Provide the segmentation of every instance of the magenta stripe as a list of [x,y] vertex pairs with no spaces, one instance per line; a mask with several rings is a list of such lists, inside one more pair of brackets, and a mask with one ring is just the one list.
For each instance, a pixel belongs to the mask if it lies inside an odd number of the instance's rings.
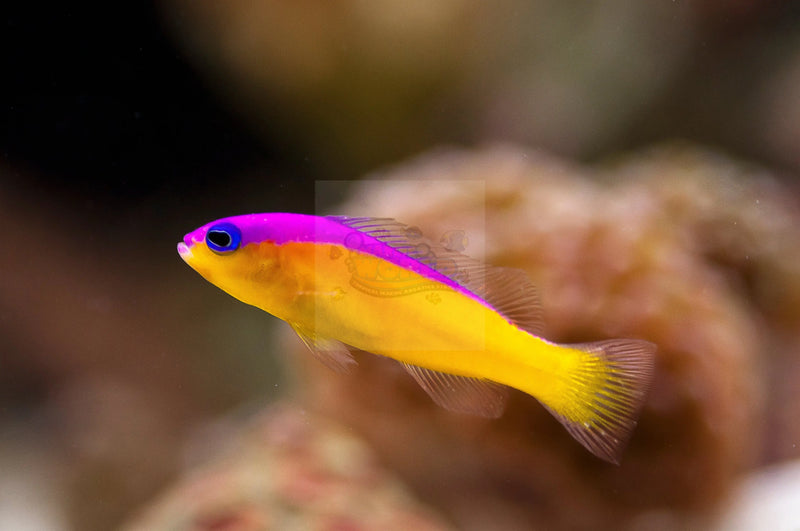
[[337,245],[383,259],[401,268],[409,270],[426,278],[443,284],[480,302],[486,306],[491,307],[486,301],[458,283],[427,265],[407,255],[371,236],[358,230],[344,225],[335,220],[318,216],[287,213],[264,213],[234,216],[220,219],[205,225],[186,235],[183,241],[190,247],[197,242],[203,242],[208,229],[216,224],[225,222],[234,224],[240,229],[242,236],[242,245],[270,241],[277,245],[293,242],[321,243]]

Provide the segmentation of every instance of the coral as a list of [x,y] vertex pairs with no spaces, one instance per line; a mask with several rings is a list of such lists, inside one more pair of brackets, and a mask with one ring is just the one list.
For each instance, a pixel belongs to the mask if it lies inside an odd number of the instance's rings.
[[226,449],[201,468],[190,473],[157,502],[125,527],[127,531],[162,529],[206,531],[235,530],[239,531],[273,529],[284,531],[301,530],[398,530],[443,531],[450,528],[442,519],[415,501],[397,481],[379,465],[371,451],[360,441],[341,427],[289,405],[274,405],[249,422],[246,428],[237,425],[236,432],[226,432]]
[[464,529],[508,529],[555,528],[616,529],[623,525],[698,525],[713,513],[745,468],[798,454],[792,444],[800,424],[791,374],[797,374],[797,342],[800,214],[789,190],[758,170],[710,153],[676,146],[657,149],[591,170],[566,164],[539,153],[500,146],[476,151],[440,151],[357,184],[352,199],[339,209],[340,214],[390,216],[417,226],[433,240],[453,230],[464,230],[469,244],[465,252],[497,265],[524,268],[540,287],[547,324],[545,337],[563,343],[615,337],[642,337],[659,344],[656,381],[620,468],[601,463],[577,445],[533,398],[515,391],[505,415],[496,421],[462,417],[437,408],[395,362],[362,353],[357,373],[348,377],[331,374],[298,347],[291,358],[299,360],[305,404],[353,426],[369,440],[385,460],[423,496],[444,509]]
[[[497,421],[460,415],[438,408],[395,361],[357,352],[359,366],[348,375],[333,373],[311,356],[288,329],[275,350],[285,354],[296,383],[295,406],[272,407],[243,429],[238,421],[223,434],[229,450],[191,472],[129,525],[128,529],[328,529],[443,529],[449,524],[411,498],[409,489],[461,530],[581,529],[703,529],[714,525],[741,478],[767,464],[797,457],[800,426],[797,391],[800,302],[800,213],[794,189],[759,170],[718,155],[684,146],[662,147],[590,168],[572,165],[534,151],[498,146],[476,150],[440,150],[352,185],[352,197],[336,213],[394,217],[417,227],[424,235],[496,265],[523,268],[539,286],[547,325],[544,337],[564,343],[616,337],[642,337],[658,344],[657,376],[621,466],[608,465],[589,454],[530,396],[514,391],[505,414]],[[318,194],[334,194],[339,183],[319,183]]]

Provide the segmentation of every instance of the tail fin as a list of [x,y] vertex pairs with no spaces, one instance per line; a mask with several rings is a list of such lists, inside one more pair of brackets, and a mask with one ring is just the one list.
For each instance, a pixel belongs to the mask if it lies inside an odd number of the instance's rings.
[[567,388],[564,406],[557,409],[546,406],[551,413],[565,426],[569,433],[593,454],[614,464],[619,464],[621,455],[637,423],[637,417],[652,383],[656,345],[643,340],[615,339],[589,343],[562,345],[583,354],[565,383]]

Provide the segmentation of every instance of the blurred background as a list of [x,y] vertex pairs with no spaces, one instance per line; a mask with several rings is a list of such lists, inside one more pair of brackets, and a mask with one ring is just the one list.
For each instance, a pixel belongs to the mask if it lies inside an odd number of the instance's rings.
[[[197,467],[276,400],[301,408],[268,423],[298,414],[333,420],[375,452],[374,463],[428,507],[431,529],[576,528],[705,528],[744,489],[752,473],[800,457],[799,397],[792,384],[800,375],[800,243],[796,177],[800,171],[800,4],[783,0],[608,2],[374,0],[225,2],[162,0],[93,6],[13,4],[2,13],[0,114],[0,529],[102,529],[120,527]],[[197,277],[178,257],[174,247],[185,233],[210,220],[239,213],[277,211],[363,213],[367,206],[425,228],[432,236],[485,219],[473,249],[499,263],[525,268],[543,288],[551,339],[577,341],[622,335],[645,337],[662,345],[658,378],[627,465],[611,471],[574,450],[537,404],[515,395],[506,418],[491,426],[441,415],[394,370],[364,356],[362,373],[345,382],[306,364],[302,350],[275,320],[238,302]],[[261,519],[184,521],[184,529],[290,529]],[[448,180],[447,188],[424,195],[381,181]],[[471,202],[457,195],[458,179],[485,180],[485,193]],[[422,470],[419,454],[443,459],[456,446],[459,458]],[[405,433],[437,432],[421,444],[397,448]],[[396,419],[395,433],[384,423],[370,423],[378,413]],[[157,510],[144,528],[167,527]],[[672,482],[672,492],[643,488]],[[471,488],[436,496],[457,483]],[[346,182],[320,188],[324,180]]]

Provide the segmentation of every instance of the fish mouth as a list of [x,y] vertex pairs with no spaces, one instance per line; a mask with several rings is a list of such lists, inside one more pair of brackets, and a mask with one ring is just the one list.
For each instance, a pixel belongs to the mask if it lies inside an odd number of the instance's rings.
[[184,236],[183,241],[177,244],[177,250],[182,259],[188,263],[194,258],[193,250],[196,245],[204,241],[206,232],[205,226],[192,232],[188,233]]
[[188,262],[193,256],[190,246],[183,242],[179,242],[177,245],[177,250],[180,256],[184,261]]

